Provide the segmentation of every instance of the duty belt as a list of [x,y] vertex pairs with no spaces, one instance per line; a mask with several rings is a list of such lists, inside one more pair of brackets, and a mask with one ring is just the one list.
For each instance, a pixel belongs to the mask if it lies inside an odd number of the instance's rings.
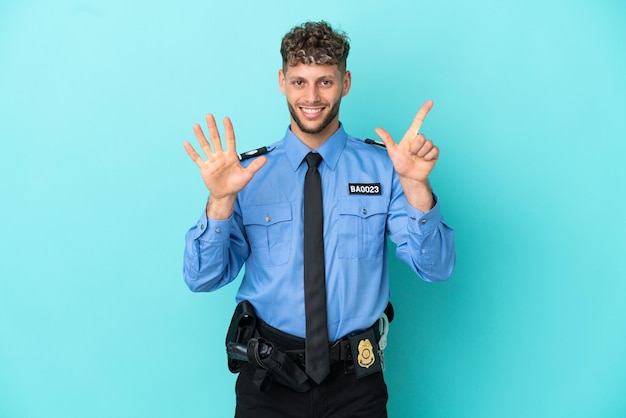
[[[257,331],[266,341],[270,341],[277,347],[304,369],[306,362],[305,351],[304,347],[305,341],[304,339],[287,335],[257,318]],[[353,358],[349,337],[344,337],[329,346],[330,363],[347,362],[346,367],[346,372],[354,371],[351,363]],[[375,336],[375,343],[378,344],[380,340],[379,322],[378,321],[366,330],[372,330]]]
[[[253,306],[247,301],[242,301],[237,306],[226,337],[226,344],[229,370],[234,373],[238,373],[245,362],[249,363],[256,369],[253,379],[258,388],[263,391],[268,389],[273,379],[301,393],[310,390],[310,381],[304,371],[306,359],[304,353],[305,340],[285,333],[270,326],[256,316]],[[382,351],[386,343],[388,324],[393,318],[393,306],[389,304],[382,318],[366,330],[347,336],[330,345],[329,350],[331,363],[344,362],[346,373],[356,372],[357,378],[380,371],[383,365]],[[383,323],[383,331],[381,335],[379,323]]]

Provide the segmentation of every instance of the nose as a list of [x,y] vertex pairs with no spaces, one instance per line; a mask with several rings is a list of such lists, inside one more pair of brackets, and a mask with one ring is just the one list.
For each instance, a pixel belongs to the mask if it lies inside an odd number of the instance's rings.
[[319,100],[319,91],[317,85],[310,85],[306,92],[305,98],[307,103],[309,104],[313,104],[318,102]]

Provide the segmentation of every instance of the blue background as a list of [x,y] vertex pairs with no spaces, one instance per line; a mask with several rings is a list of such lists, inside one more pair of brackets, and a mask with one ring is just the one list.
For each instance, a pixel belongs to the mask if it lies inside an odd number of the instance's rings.
[[425,99],[436,103],[422,130],[442,148],[441,158],[431,178],[448,221],[456,230],[458,261],[454,276],[445,284],[421,283],[400,263],[392,264],[392,296],[397,314],[386,354],[390,417],[471,417],[626,417],[626,290],[623,254],[626,108],[626,4],[619,0],[438,1],[263,1],[3,1],[0,6],[0,417],[229,417],[234,411],[234,378],[226,369],[223,340],[234,305],[235,284],[212,294],[191,294],[181,280],[183,236],[200,215],[207,195],[197,170],[182,148],[182,141],[194,139],[191,127],[209,112],[233,118],[240,151],[270,144],[282,136],[289,117],[277,83],[280,37],[296,23],[323,18],[348,32],[353,42],[348,67],[353,71],[353,88],[343,103],[341,118],[351,134],[374,137],[373,129],[381,125],[399,138]]

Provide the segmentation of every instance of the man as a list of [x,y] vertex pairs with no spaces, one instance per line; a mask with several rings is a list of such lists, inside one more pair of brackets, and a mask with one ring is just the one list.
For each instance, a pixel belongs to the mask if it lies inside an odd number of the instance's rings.
[[[386,417],[387,390],[382,373],[381,330],[378,324],[389,302],[387,236],[396,244],[396,255],[426,281],[446,281],[452,273],[455,256],[452,230],[444,223],[437,200],[427,181],[439,155],[439,149],[418,130],[434,103],[427,101],[398,145],[384,129],[375,129],[383,144],[348,136],[339,120],[340,101],[351,89],[351,73],[345,68],[350,45],[347,36],[324,22],[309,22],[293,28],[281,41],[282,69],[277,73],[281,92],[285,95],[292,122],[283,139],[267,147],[237,156],[233,126],[225,117],[225,148],[222,144],[213,115],[207,115],[210,144],[199,125],[194,125],[194,132],[207,159],[203,159],[188,142],[184,149],[199,168],[210,193],[206,209],[198,223],[187,233],[184,266],[185,281],[193,291],[213,291],[234,280],[245,263],[246,269],[236,298],[241,304],[250,302],[249,316],[255,318],[253,333],[242,339],[236,323],[231,324],[230,358],[242,360],[235,370],[240,372],[236,387],[236,417]],[[238,356],[234,347],[245,353]]]

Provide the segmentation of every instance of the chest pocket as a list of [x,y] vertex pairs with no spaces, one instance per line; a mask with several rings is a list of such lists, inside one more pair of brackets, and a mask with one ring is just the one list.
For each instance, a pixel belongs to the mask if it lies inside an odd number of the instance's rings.
[[338,254],[340,258],[373,258],[382,256],[386,237],[385,230],[388,207],[387,198],[370,196],[358,197],[351,196],[339,200],[339,239]]
[[275,266],[286,263],[289,259],[291,247],[292,233],[292,210],[290,202],[275,204],[242,208],[242,215],[251,248],[251,255],[254,259],[255,263],[260,266]]

